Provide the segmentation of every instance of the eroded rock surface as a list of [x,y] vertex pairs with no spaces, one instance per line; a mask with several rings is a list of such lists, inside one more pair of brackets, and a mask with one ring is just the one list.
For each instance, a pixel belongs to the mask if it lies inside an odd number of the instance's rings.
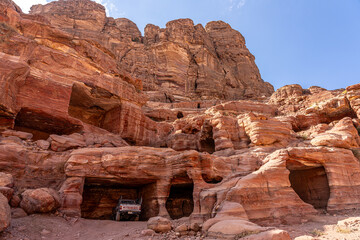
[[138,200],[142,209],[140,220],[150,220],[153,231],[144,231],[146,236],[176,229],[163,237],[200,234],[200,228],[208,237],[258,239],[289,239],[287,232],[265,227],[275,225],[305,222],[312,216],[327,212],[331,213],[360,208],[360,155],[359,84],[336,90],[329,90],[319,87],[304,89],[299,85],[284,86],[274,93],[271,85],[263,81],[242,35],[222,21],[210,22],[204,27],[188,19],[180,19],[169,22],[164,29],[148,24],[143,37],[135,24],[126,18],[114,19],[106,16],[104,7],[89,0],[62,0],[32,7],[30,14],[24,14],[11,0],[0,0],[0,194],[5,210],[0,212],[0,231],[8,227],[9,203],[16,217],[34,213],[48,213],[56,210],[69,217],[80,217],[92,219],[112,219],[113,209],[120,198]]
[[180,19],[168,22],[166,28],[162,29],[152,24],[147,25],[142,36],[136,25],[128,19],[114,19],[105,17],[105,10],[101,5],[85,0],[75,1],[56,1],[43,6],[38,4],[31,9],[31,14],[38,14],[45,17],[53,25],[79,37],[91,39],[106,47],[108,51],[116,57],[119,66],[128,73],[142,81],[146,91],[164,91],[169,94],[173,94],[195,98],[207,99],[212,98],[228,99],[251,98],[271,95],[273,91],[271,84],[264,82],[254,61],[254,57],[245,46],[245,39],[241,34],[222,21],[210,22],[204,27],[200,24],[195,25],[191,19]]

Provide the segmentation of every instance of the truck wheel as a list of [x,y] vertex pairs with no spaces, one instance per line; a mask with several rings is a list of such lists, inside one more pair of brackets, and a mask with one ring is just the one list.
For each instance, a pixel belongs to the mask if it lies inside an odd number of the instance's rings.
[[116,221],[120,221],[121,217],[120,213],[118,212],[117,211],[115,219]]

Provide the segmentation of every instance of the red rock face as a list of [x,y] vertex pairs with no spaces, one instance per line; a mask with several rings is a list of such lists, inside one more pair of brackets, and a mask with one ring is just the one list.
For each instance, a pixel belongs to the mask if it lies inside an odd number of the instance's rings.
[[221,21],[208,23],[205,28],[201,24],[195,25],[191,19],[181,19],[168,22],[165,29],[152,25],[147,25],[145,29],[145,36],[143,37],[135,24],[129,20],[124,18],[118,19],[106,18],[105,10],[102,6],[86,0],[77,1],[56,1],[43,6],[39,5],[35,6],[31,9],[31,14],[39,14],[49,20],[51,24],[79,37],[91,39],[99,43],[117,58],[118,64],[125,71],[135,77],[141,79],[146,91],[164,91],[170,94],[206,99],[216,98],[225,99],[237,99],[271,95],[273,91],[271,84],[264,82],[261,78],[259,71],[254,62],[254,57],[245,46],[245,41],[242,35],[227,24]]
[[[106,17],[104,7],[89,0],[62,0],[32,7],[31,14],[24,14],[11,0],[0,0],[0,190],[3,209],[8,209],[8,201],[12,207],[21,207],[29,213],[59,211],[67,215],[109,220],[119,198],[142,199],[142,220],[158,216],[175,219],[187,217],[196,222],[205,222],[202,228],[216,238],[237,234],[230,227],[223,233],[224,226],[256,226],[248,220],[262,225],[291,224],[318,213],[317,209],[332,212],[360,208],[359,195],[360,152],[359,85],[350,86],[343,90],[329,91],[319,87],[304,89],[299,85],[284,86],[270,96],[273,91],[272,86],[262,81],[258,70],[241,34],[222,21],[210,22],[204,27],[195,24],[189,19],[180,19],[169,22],[164,29],[148,24],[143,37],[134,23],[126,19],[114,19]],[[8,213],[1,216],[1,230],[9,224]],[[257,237],[277,235],[269,230]]]
[[[169,127],[156,123],[144,116],[140,109],[147,99],[140,91],[142,87],[140,82],[124,74],[118,66],[116,57],[104,47],[100,46],[97,42],[80,39],[52,26],[67,26],[61,17],[56,22],[48,21],[38,15],[27,15],[21,14],[14,8],[10,8],[2,4],[2,23],[3,39],[0,43],[2,48],[0,69],[2,71],[0,83],[3,89],[0,94],[1,104],[1,118],[0,122],[2,127],[14,127],[18,130],[30,132],[34,134],[36,138],[46,139],[50,134],[69,134],[83,131],[85,122],[121,135],[133,144],[161,146],[165,139],[158,139],[159,134],[164,135],[169,131]],[[84,1],[73,1],[72,4],[78,4],[81,12],[76,15],[79,19],[75,25],[77,29],[87,29],[91,26],[96,30],[100,29],[94,22],[101,23],[100,18],[105,19],[105,12],[102,16],[104,8],[98,4],[86,5]],[[68,11],[69,7],[59,5],[64,12]],[[92,22],[87,18],[89,14],[94,17]],[[69,1],[61,1],[61,4],[69,4]],[[52,8],[60,7],[55,4]],[[123,30],[126,27],[120,24]],[[83,9],[83,5],[89,7]]]

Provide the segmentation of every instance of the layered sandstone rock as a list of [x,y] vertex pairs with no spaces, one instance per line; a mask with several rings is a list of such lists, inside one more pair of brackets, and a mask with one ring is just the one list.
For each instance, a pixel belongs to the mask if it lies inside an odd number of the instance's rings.
[[[357,193],[360,185],[356,177],[350,179],[346,176],[356,176],[360,174],[359,162],[350,150],[331,148],[290,148],[276,151],[265,159],[266,164],[256,171],[244,177],[238,177],[233,181],[228,181],[221,184],[225,187],[220,186],[210,189],[204,190],[201,194],[201,200],[204,206],[208,206],[209,199],[214,198],[213,207],[222,205],[222,201],[228,201],[241,204],[246,213],[247,217],[252,221],[263,224],[273,224],[274,222],[289,223],[298,221],[312,214],[317,214],[314,208],[324,208],[330,211],[350,209],[359,204]],[[226,209],[227,214],[224,216],[231,217],[238,211],[243,212],[242,208],[236,207],[232,211]],[[346,163],[338,164],[338,159],[346,159]],[[306,179],[313,179],[309,183],[303,184]],[[217,208],[216,215],[222,212],[221,208]],[[344,194],[349,197],[344,198]],[[210,206],[209,211],[213,208]]]
[[346,89],[346,95],[348,99],[350,102],[351,106],[357,115],[358,119],[360,116],[360,84],[355,84],[357,85],[348,86]]
[[[249,132],[246,132],[246,127],[244,114],[257,113],[270,117],[275,116],[276,112],[275,106],[258,102],[242,101],[233,101],[215,105],[204,111],[198,112],[198,114],[193,113],[186,116],[175,121],[173,131],[169,136],[167,142],[167,146],[176,150],[195,150],[212,153],[217,151],[230,150],[237,150],[247,148],[250,142],[249,136]],[[282,134],[277,132],[282,126],[287,129],[286,133],[282,131],[285,135],[282,140],[289,138],[288,141],[291,141],[291,125],[286,123],[278,122],[279,128],[271,133]],[[270,134],[263,131],[258,131],[264,136]],[[265,144],[273,144],[276,140]]]
[[[169,195],[169,191],[171,186],[183,185],[189,187],[193,186],[193,192],[190,197],[193,199],[193,211],[194,216],[199,215],[199,193],[202,188],[209,185],[206,181],[211,182],[223,177],[226,173],[231,172],[231,167],[216,162],[222,159],[211,159],[207,154],[203,155],[193,151],[179,152],[169,149],[159,149],[140,147],[124,147],[120,148],[83,149],[74,151],[65,166],[65,171],[67,176],[85,179],[85,185],[87,184],[91,187],[97,184],[106,184],[110,186],[115,184],[132,187],[135,192],[140,191],[144,201],[144,219],[158,215],[163,216],[168,216],[170,210],[166,208],[166,202]],[[74,189],[70,184],[68,188],[63,186],[62,190],[63,198],[68,199],[67,194],[74,194]],[[73,209],[74,213],[80,210],[80,206],[69,201],[70,206],[62,205],[66,209]],[[82,189],[78,189],[78,194],[82,195],[81,193]],[[139,197],[135,194],[134,198]]]
[[[90,31],[100,31],[103,27],[106,19],[103,7],[90,1],[62,1],[53,3],[45,7],[50,11],[60,11],[55,19],[49,18],[50,23],[43,17],[36,15],[28,15],[22,14],[15,8],[10,8],[6,5],[1,5],[1,15],[3,20],[3,39],[0,44],[3,51],[0,55],[1,61],[0,65],[2,90],[0,94],[1,104],[0,123],[2,127],[10,127],[19,130],[32,133],[35,140],[46,139],[50,134],[65,135],[82,132],[88,123],[120,135],[131,144],[160,146],[164,144],[166,135],[172,128],[164,123],[157,123],[146,117],[141,111],[141,107],[146,101],[145,95],[140,92],[142,88],[141,82],[126,75],[117,63],[117,57],[98,42],[83,39],[59,29],[58,26],[73,28],[73,24],[80,32],[85,29],[94,28]],[[77,19],[75,23],[69,24],[68,18],[59,17],[68,13]],[[74,13],[73,3],[77,6],[78,13]],[[125,26],[117,21],[117,25],[124,30]],[[43,6],[35,6],[33,12],[37,9]]]
[[88,0],[78,0],[74,1],[56,1],[43,6],[38,4],[31,9],[31,14],[38,14],[45,17],[51,24],[79,37],[91,39],[98,42],[110,52],[116,56],[119,66],[127,72],[143,81],[145,91],[164,91],[171,94],[207,99],[211,98],[236,99],[247,97],[269,96],[273,91],[273,87],[262,80],[258,69],[254,61],[254,57],[245,46],[245,40],[241,34],[222,21],[208,23],[205,28],[201,24],[195,25],[191,19],[181,19],[167,22],[165,30],[150,24],[145,27],[145,37],[141,36],[140,32],[134,23],[127,19],[114,19],[105,17],[105,10],[102,6]]
[[313,115],[317,118],[318,123],[328,123],[335,120],[339,120],[345,116],[354,117],[354,112],[350,105],[349,99],[342,90],[328,90],[318,87],[311,87],[308,89],[304,89],[299,85],[295,84],[293,85],[288,85],[278,89],[270,98],[269,103],[279,106],[279,113],[283,114],[294,113],[297,115]]
[[[120,198],[142,201],[141,221],[160,216],[179,220],[176,230],[178,234],[194,234],[200,230],[201,222],[203,232],[209,236],[234,238],[252,233],[245,239],[288,239],[288,233],[278,230],[272,230],[254,225],[291,224],[323,211],[333,212],[360,208],[359,194],[360,154],[359,85],[350,86],[345,90],[328,90],[318,87],[303,88],[299,85],[289,85],[279,89],[268,99],[273,90],[269,84],[263,82],[243,37],[224,22],[210,22],[206,26],[196,25],[189,19],[180,19],[169,22],[164,29],[148,24],[143,37],[134,23],[127,19],[115,19],[106,17],[104,6],[88,0],[62,0],[32,7],[32,14],[25,14],[9,0],[0,0],[0,196],[14,208],[22,207],[29,213],[59,210],[69,216],[96,219],[111,219],[113,209]],[[161,228],[161,218],[155,218],[153,226]],[[171,230],[171,220],[165,220],[166,231]],[[4,227],[9,221],[0,217]]]
[[5,138],[0,143],[0,162],[1,170],[11,174],[14,180],[13,185],[19,190],[23,190],[29,188],[47,187],[58,188],[61,184],[65,177],[63,167],[68,157],[68,153],[55,153],[50,151],[37,150],[33,147],[9,141]]
[[359,148],[360,140],[358,131],[355,127],[353,123],[351,118],[347,117],[339,121],[332,129],[325,132],[316,136],[315,138],[311,140],[311,144],[315,146],[327,146],[331,147],[352,148]]
[[243,124],[245,125],[245,129],[246,133],[250,138],[251,142],[255,145],[274,145],[274,144],[282,146],[287,146],[290,142],[294,140],[295,133],[292,130],[292,126],[288,123],[282,122],[276,119],[272,119],[261,115],[257,115],[250,113],[242,119]]

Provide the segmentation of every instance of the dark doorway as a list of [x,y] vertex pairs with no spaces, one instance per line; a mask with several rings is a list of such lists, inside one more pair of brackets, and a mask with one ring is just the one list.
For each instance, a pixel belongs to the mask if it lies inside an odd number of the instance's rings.
[[158,214],[158,206],[153,195],[154,191],[154,184],[147,184],[143,185],[135,184],[124,184],[113,182],[106,180],[101,180],[87,179],[85,182],[83,194],[83,201],[81,205],[81,215],[83,218],[94,219],[111,220],[114,218],[113,214],[113,210],[116,206],[121,196],[122,199],[137,200],[143,199],[142,200],[140,220],[145,220]]
[[324,167],[320,167],[303,169],[290,170],[289,179],[291,183],[291,186],[298,195],[303,201],[312,205],[317,209],[326,209],[327,205],[330,195],[330,189],[327,176]]
[[183,113],[179,111],[177,114],[177,118],[180,119],[184,117]]
[[172,183],[169,196],[166,203],[166,208],[169,214],[172,219],[177,219],[190,216],[194,209],[193,194],[194,185],[191,179],[190,180],[187,175],[184,177],[175,177],[172,181]]
[[205,122],[202,128],[200,138],[200,149],[198,149],[202,152],[206,152],[211,153],[215,152],[215,142],[213,138],[213,128],[209,123]]

